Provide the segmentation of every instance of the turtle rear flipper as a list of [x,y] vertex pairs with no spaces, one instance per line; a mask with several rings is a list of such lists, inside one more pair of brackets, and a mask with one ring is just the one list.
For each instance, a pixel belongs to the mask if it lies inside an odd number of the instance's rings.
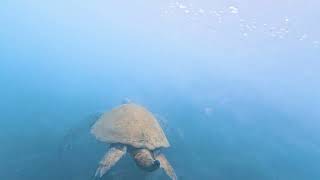
[[156,158],[159,162],[160,160],[160,166],[165,172],[172,180],[177,180],[177,177],[174,171],[174,170],[166,158],[163,154],[160,154],[156,156]]
[[115,145],[111,146],[107,153],[106,153],[101,161],[100,161],[98,169],[96,170],[95,177],[99,177],[100,178],[105,174],[125,155],[127,150],[126,146],[120,145]]

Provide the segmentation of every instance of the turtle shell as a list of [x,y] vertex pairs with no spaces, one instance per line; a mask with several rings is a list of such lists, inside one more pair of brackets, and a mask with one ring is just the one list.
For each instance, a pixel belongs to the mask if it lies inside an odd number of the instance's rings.
[[155,117],[148,110],[141,106],[133,103],[129,103],[120,106],[113,109],[109,112],[104,113],[98,121],[93,125],[91,129],[91,133],[99,140],[103,142],[110,143],[120,143],[130,145],[137,148],[146,148],[150,150],[161,148],[165,148],[170,146],[168,141],[161,127]]

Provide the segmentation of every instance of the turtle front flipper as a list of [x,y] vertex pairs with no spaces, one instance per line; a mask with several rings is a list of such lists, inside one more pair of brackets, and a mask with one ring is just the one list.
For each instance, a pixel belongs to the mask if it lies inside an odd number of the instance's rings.
[[177,180],[177,177],[174,171],[174,170],[166,158],[163,154],[160,154],[156,156],[156,158],[159,162],[160,160],[160,166],[163,170],[164,168],[165,173],[173,180]]
[[98,169],[96,170],[95,177],[99,177],[100,178],[105,174],[120,160],[122,156],[126,154],[127,150],[126,146],[122,145],[111,145],[110,149],[108,151],[104,156],[102,160],[100,161]]

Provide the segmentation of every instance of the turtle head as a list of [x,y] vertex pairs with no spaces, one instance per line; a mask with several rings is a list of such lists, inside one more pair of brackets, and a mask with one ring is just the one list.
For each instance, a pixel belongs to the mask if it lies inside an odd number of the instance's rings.
[[160,167],[160,163],[159,161],[154,159],[153,154],[152,152],[146,149],[138,149],[132,154],[136,164],[137,164],[137,166],[146,171],[148,171],[150,172],[155,170],[159,168]]

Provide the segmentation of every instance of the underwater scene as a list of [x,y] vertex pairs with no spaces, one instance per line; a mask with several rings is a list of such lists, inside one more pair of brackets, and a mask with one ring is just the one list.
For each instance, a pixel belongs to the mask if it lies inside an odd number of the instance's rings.
[[320,1],[312,0],[259,1],[247,0],[172,0],[150,1],[145,0],[123,1],[107,1],[97,0],[85,1],[1,0],[0,5],[0,180],[183,180],[320,180],[320,174]]

